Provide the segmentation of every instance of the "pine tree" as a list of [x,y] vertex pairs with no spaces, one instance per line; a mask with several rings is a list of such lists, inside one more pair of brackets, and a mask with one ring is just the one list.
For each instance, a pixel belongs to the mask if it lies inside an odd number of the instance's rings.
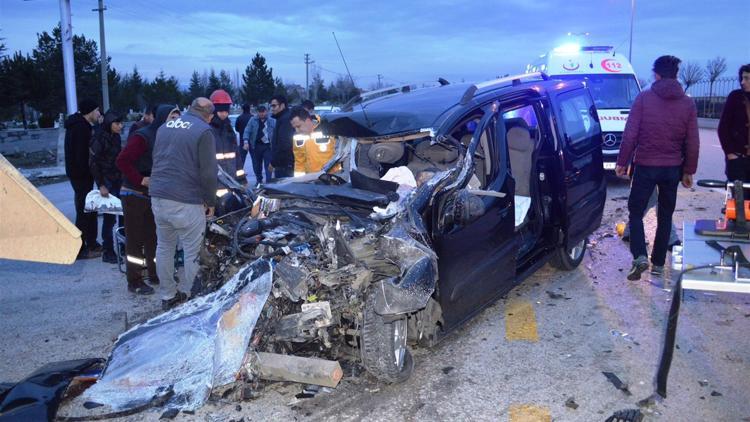
[[221,70],[219,74],[219,87],[227,92],[234,100],[236,102],[237,99],[234,99],[235,95],[235,91],[231,79],[229,75],[225,70]]
[[244,101],[253,105],[268,102],[278,88],[275,83],[273,76],[273,69],[267,67],[266,60],[263,56],[256,52],[256,54],[251,61],[251,64],[247,66],[242,77],[243,83],[241,95]]
[[194,71],[191,76],[190,83],[187,93],[187,100],[191,101],[196,98],[201,97],[206,97],[206,87],[197,71]]
[[221,84],[220,81],[213,68],[212,68],[209,75],[208,79],[207,90],[206,89],[208,96],[216,90],[221,88]]

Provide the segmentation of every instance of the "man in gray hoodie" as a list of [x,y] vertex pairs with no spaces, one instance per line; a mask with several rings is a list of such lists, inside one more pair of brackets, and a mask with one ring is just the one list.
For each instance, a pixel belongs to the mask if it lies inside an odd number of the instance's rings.
[[649,89],[642,92],[637,96],[631,109],[625,129],[615,171],[618,176],[624,176],[629,162],[634,166],[632,185],[628,203],[630,231],[630,249],[634,259],[627,278],[636,281],[648,267],[648,258],[645,240],[643,217],[651,194],[658,186],[657,227],[651,256],[652,274],[661,275],[666,258],[673,214],[676,204],[677,191],[680,180],[685,188],[692,187],[692,178],[697,169],[699,146],[696,106],[692,99],[686,96],[680,84],[676,79],[681,60],[673,56],[661,56],[653,63],[655,81]]
[[[169,121],[158,129],[153,152],[153,165],[149,187],[157,234],[156,269],[159,277],[162,306],[165,310],[187,299],[199,268],[198,257],[206,228],[206,216],[213,216],[216,197],[218,173],[214,135],[208,123],[213,116],[214,106],[207,98],[199,97],[193,101],[187,113],[176,120]],[[184,256],[185,278],[177,287],[174,278],[174,257],[178,239],[182,245]]]

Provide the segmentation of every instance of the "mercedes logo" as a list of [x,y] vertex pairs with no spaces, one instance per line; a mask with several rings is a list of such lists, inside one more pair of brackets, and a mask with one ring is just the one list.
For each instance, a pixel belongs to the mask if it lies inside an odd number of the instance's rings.
[[614,147],[617,143],[617,137],[615,134],[609,133],[604,136],[604,145],[608,147]]

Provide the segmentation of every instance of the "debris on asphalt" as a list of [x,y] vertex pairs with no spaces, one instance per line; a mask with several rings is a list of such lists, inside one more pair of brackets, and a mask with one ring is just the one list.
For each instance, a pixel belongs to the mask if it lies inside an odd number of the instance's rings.
[[657,400],[659,400],[659,398],[658,394],[653,394],[648,397],[641,400],[636,403],[639,408],[653,408],[656,404]]
[[576,410],[579,406],[575,401],[573,397],[570,397],[566,400],[565,405],[565,406],[574,410]]
[[723,394],[719,392],[715,391],[712,391],[711,394],[712,397],[718,397],[723,396]]
[[700,380],[698,381],[699,385],[703,387],[708,386],[709,383],[708,380]]
[[447,375],[448,374],[454,370],[455,368],[451,366],[447,366],[447,367],[442,368],[442,372]]
[[334,361],[316,358],[312,358],[290,355],[257,352],[250,355],[255,358],[243,366],[250,372],[256,372],[260,379],[275,381],[287,381],[332,387],[336,387],[343,376],[343,371],[338,361]]
[[551,299],[563,299],[566,297],[562,294],[559,294],[548,290],[546,292]]
[[622,381],[620,379],[617,375],[611,372],[602,372],[603,375],[619,390],[623,392],[628,396],[632,395],[628,388],[628,385]]
[[173,419],[179,414],[180,410],[175,408],[171,408],[163,412],[159,418],[160,420],[163,419]]
[[625,409],[614,412],[610,417],[605,420],[605,422],[642,422],[644,417],[644,416],[639,409]]

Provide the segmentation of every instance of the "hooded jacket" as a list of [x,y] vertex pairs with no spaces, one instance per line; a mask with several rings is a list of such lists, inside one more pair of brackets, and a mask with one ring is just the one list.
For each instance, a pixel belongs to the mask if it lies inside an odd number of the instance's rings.
[[98,186],[105,186],[111,190],[121,184],[122,174],[116,166],[115,162],[122,149],[120,134],[111,132],[111,125],[118,119],[119,115],[113,112],[108,112],[104,115],[103,128],[95,134],[90,149],[89,165],[91,173]]
[[750,155],[750,151],[747,148],[750,143],[750,122],[746,108],[745,102],[750,102],[750,94],[740,89],[731,92],[727,98],[722,113],[718,128],[718,132],[721,145],[725,155],[732,153],[739,155]]
[[290,167],[294,166],[293,143],[294,128],[291,125],[291,111],[287,106],[283,111],[272,116],[276,121],[271,142],[272,157],[271,162],[272,166],[277,168]]
[[66,130],[64,143],[66,175],[71,179],[89,179],[92,177],[89,166],[89,149],[92,138],[93,128],[80,112],[76,112],[68,117],[65,122],[64,126]]
[[126,145],[116,159],[116,167],[124,174],[123,184],[126,188],[147,194],[148,190],[142,183],[144,177],[150,177],[152,165],[152,154],[157,130],[166,120],[168,116],[176,107],[167,105],[158,105],[154,121],[148,126],[138,130],[129,137]]
[[640,93],[635,100],[628,117],[617,161],[618,166],[627,166],[631,161],[637,165],[652,167],[682,166],[683,173],[692,175],[696,173],[699,151],[699,144],[696,107],[692,99],[686,96],[678,80],[665,78],[654,82],[651,88]]

